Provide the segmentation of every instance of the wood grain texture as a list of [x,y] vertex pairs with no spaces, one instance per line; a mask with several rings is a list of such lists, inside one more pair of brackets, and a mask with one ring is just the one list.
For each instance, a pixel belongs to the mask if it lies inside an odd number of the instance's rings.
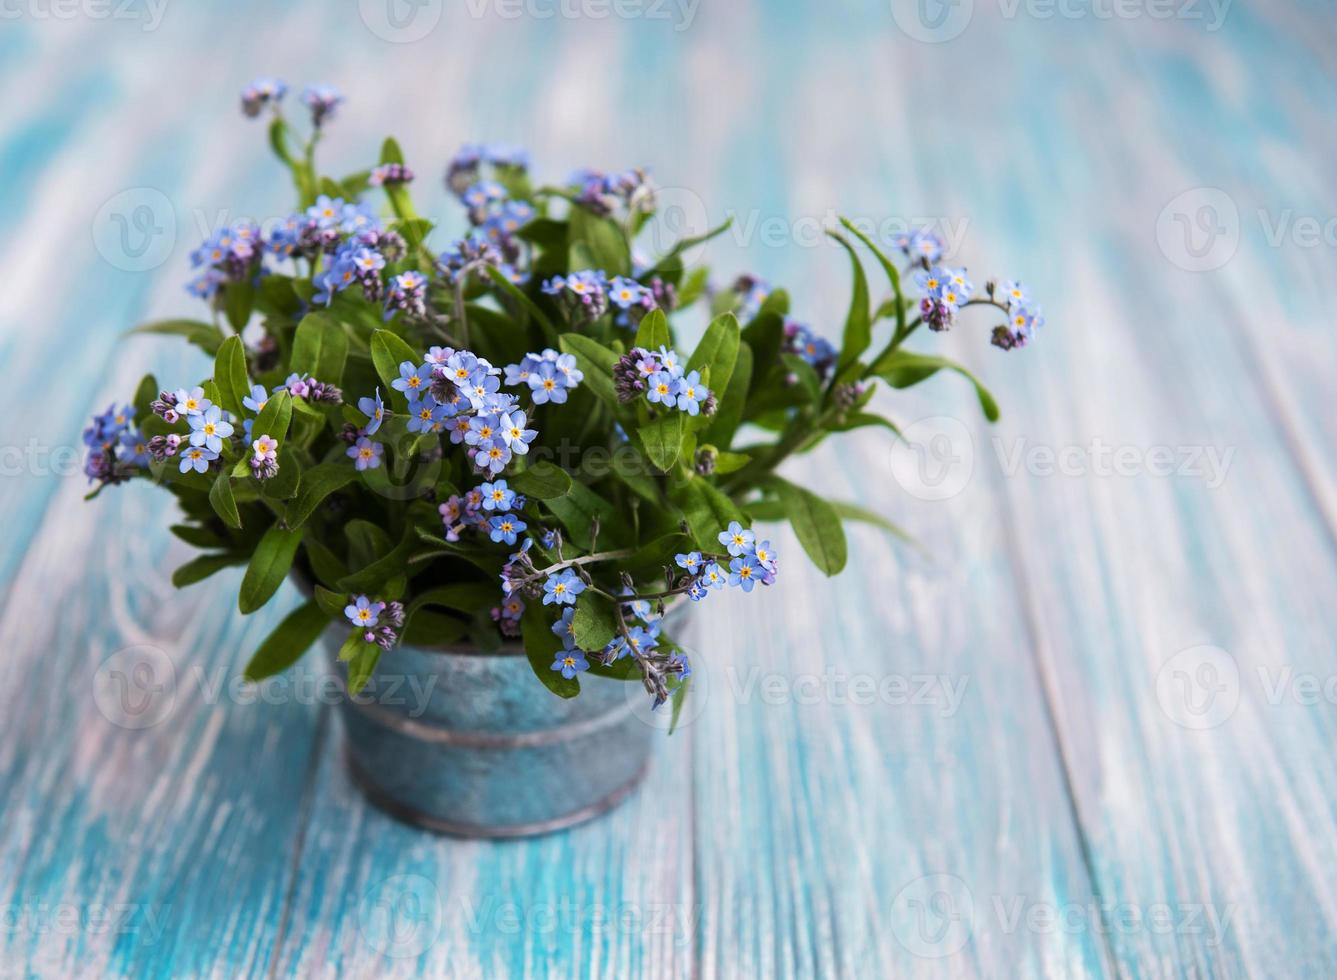
[[[963,35],[940,45],[910,41],[885,6],[706,1],[688,19],[517,19],[452,4],[426,39],[394,44],[370,30],[355,4],[173,5],[153,31],[139,21],[9,20],[0,34],[0,81],[25,95],[0,104],[0,255],[9,274],[0,296],[1,411],[10,448],[37,443],[1,481],[0,646],[11,682],[0,694],[0,976],[1106,976],[1311,976],[1337,971],[1332,741],[1337,513],[1337,426],[1329,409],[1337,352],[1330,298],[1334,81],[1335,26],[1322,4],[1231,5],[1222,23],[1034,15],[1027,6],[978,5]],[[493,845],[423,836],[370,808],[343,774],[339,724],[301,684],[315,663],[256,705],[226,686],[292,596],[244,620],[235,611],[236,571],[177,595],[167,577],[187,552],[165,535],[160,497],[136,487],[82,503],[82,477],[53,475],[50,451],[75,446],[87,414],[128,393],[146,367],[172,380],[204,370],[203,358],[143,339],[112,357],[125,326],[194,309],[182,290],[189,249],[217,223],[287,208],[258,126],[236,117],[236,89],[260,72],[338,84],[351,96],[323,149],[335,173],[362,167],[388,129],[417,168],[423,213],[456,220],[434,171],[466,139],[525,142],[543,174],[651,162],[671,210],[692,225],[734,215],[736,228],[703,252],[722,276],[748,268],[792,289],[797,315],[836,338],[849,294],[846,258],[819,236],[835,212],[874,220],[883,231],[926,222],[948,235],[978,285],[993,272],[1023,277],[1043,302],[1050,325],[1024,354],[1003,355],[985,345],[986,319],[914,345],[960,357],[997,390],[1005,418],[991,430],[956,377],[875,402],[900,424],[952,433],[972,468],[947,500],[917,499],[886,440],[860,432],[792,467],[835,498],[858,501],[913,529],[925,553],[852,527],[848,572],[830,582],[807,566],[791,533],[776,529],[785,572],[776,589],[707,602],[693,638],[700,682],[683,731],[665,741],[643,789],[606,819],[555,837]],[[147,188],[174,240],[147,270],[108,254],[96,215],[119,192]],[[1222,190],[1240,217],[1233,252],[1199,273],[1172,235],[1195,230],[1204,187]],[[1198,453],[1193,472],[1150,473],[1154,448]],[[1096,445],[1136,455],[1130,475],[1092,472]],[[1087,463],[1083,474],[1048,475],[1035,447]],[[1316,218],[1317,246],[1294,223]]]

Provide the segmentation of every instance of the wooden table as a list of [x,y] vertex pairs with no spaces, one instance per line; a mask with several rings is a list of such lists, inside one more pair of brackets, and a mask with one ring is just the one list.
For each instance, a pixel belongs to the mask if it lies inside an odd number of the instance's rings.
[[[736,1],[614,8],[641,16],[538,16],[556,4],[428,3],[391,25],[375,3],[235,3],[132,5],[106,20],[87,2],[69,20],[34,2],[0,24],[0,240],[3,451],[0,650],[0,976],[278,976],[1319,976],[1337,973],[1337,773],[1331,749],[1337,728],[1337,342],[1333,312],[1336,23],[1322,3],[1194,5],[1099,6],[1046,18],[1040,0],[952,7],[935,35],[898,4]],[[705,257],[726,277],[748,268],[790,288],[799,315],[836,337],[848,297],[847,260],[813,233],[837,211],[893,228],[923,218],[954,239],[977,284],[993,273],[1023,277],[1043,303],[1048,323],[1031,349],[1006,355],[986,346],[987,317],[918,345],[958,357],[992,384],[1005,415],[990,428],[956,377],[878,399],[922,455],[863,430],[791,468],[913,530],[921,550],[852,525],[850,568],[829,582],[807,566],[791,533],[776,532],[785,565],[777,588],[706,603],[696,637],[702,695],[634,798],[610,816],[566,834],[502,845],[435,838],[400,825],[365,804],[341,770],[339,721],[296,677],[261,701],[232,682],[251,650],[296,598],[290,589],[255,617],[235,614],[236,573],[175,593],[168,575],[188,554],[165,533],[164,496],[133,486],[85,505],[75,452],[86,416],[127,395],[145,368],[179,380],[203,375],[203,360],[162,341],[118,339],[136,321],[199,310],[183,290],[190,248],[220,221],[279,214],[291,203],[259,127],[236,113],[236,90],[259,73],[339,84],[351,97],[322,150],[338,173],[369,163],[386,131],[405,144],[428,213],[457,225],[436,177],[455,146],[471,138],[525,142],[541,175],[650,163],[680,216],[737,219]],[[147,645],[171,666],[154,726],[113,726],[94,696],[116,656]],[[388,950],[371,925],[390,914],[421,939]]]

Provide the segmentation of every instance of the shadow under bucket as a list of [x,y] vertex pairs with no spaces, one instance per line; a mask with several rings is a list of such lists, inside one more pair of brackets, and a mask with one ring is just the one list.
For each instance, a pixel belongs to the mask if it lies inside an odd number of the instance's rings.
[[[371,802],[397,818],[432,831],[469,837],[506,838],[548,833],[589,820],[615,806],[635,788],[645,773],[656,729],[642,685],[582,674],[580,695],[571,699],[558,698],[537,681],[524,652],[514,646],[493,653],[397,647],[382,656],[366,688],[356,696],[341,698],[346,760],[352,777]],[[346,682],[346,666],[337,656],[344,634],[330,630],[322,640],[333,671]]]

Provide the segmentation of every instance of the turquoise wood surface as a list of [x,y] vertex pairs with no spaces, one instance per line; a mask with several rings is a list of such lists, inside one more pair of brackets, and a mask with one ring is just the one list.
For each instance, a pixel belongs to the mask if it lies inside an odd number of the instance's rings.
[[[55,19],[38,3],[0,24],[0,214],[8,276],[0,293],[3,442],[0,650],[0,976],[1079,976],[1172,977],[1322,976],[1336,973],[1337,770],[1330,758],[1337,707],[1337,424],[1331,411],[1337,344],[1327,285],[1337,252],[1333,62],[1337,25],[1323,3],[1173,5],[1182,16],[1099,17],[1100,4],[1046,17],[1040,2],[958,4],[931,43],[915,40],[912,4],[721,1],[643,6],[639,17],[535,17],[555,4],[424,3],[392,26],[381,3],[125,6],[131,17]],[[559,836],[501,844],[439,840],[399,825],[365,804],[343,773],[338,720],[317,695],[315,662],[260,698],[232,683],[256,643],[298,597],[289,590],[253,618],[235,614],[236,571],[177,594],[168,579],[188,551],[165,532],[162,496],[129,487],[87,506],[70,452],[88,413],[125,396],[146,368],[170,377],[202,373],[203,360],[163,342],[116,339],[136,321],[195,310],[183,289],[190,247],[218,222],[281,212],[288,202],[259,130],[236,113],[236,90],[259,73],[338,84],[351,96],[324,149],[336,172],[364,165],[388,130],[404,143],[430,214],[454,220],[435,173],[465,139],[523,141],[543,174],[648,163],[686,224],[735,214],[737,228],[703,255],[725,276],[750,269],[790,288],[799,315],[835,337],[847,302],[847,260],[812,234],[835,211],[893,226],[926,219],[954,241],[973,275],[1018,274],[1042,299],[1049,324],[1031,349],[1005,356],[984,344],[989,321],[968,321],[938,342],[989,380],[1005,410],[999,426],[984,426],[969,391],[945,378],[877,403],[927,447],[924,457],[861,432],[792,466],[914,530],[922,551],[858,530],[845,576],[829,582],[805,565],[792,534],[776,530],[786,572],[775,590],[705,605],[694,638],[702,683],[683,730],[664,742],[643,790],[607,818]],[[145,645],[159,651],[153,698],[117,666]],[[916,463],[943,465],[943,485],[918,483]]]

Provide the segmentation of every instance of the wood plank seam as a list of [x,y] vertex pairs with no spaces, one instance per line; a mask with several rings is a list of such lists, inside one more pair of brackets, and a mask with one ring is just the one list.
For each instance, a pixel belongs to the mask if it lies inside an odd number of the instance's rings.
[[266,973],[273,980],[278,976],[279,961],[289,922],[309,825],[313,811],[319,765],[322,752],[330,738],[332,708],[331,704],[321,704],[317,717],[316,731],[308,757],[299,815],[295,832],[293,852],[289,861],[289,879],[285,885],[279,923],[269,958],[269,966]]

